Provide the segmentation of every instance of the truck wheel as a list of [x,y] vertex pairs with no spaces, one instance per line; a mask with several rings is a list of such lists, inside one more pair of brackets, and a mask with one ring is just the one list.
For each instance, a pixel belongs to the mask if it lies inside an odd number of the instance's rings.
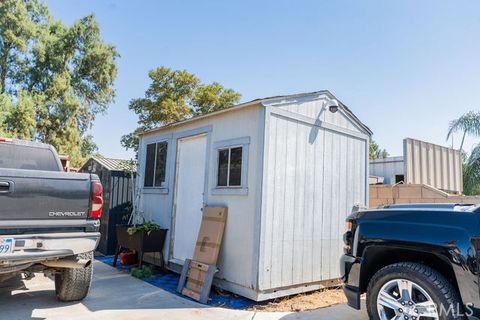
[[391,319],[420,320],[434,319],[443,320],[464,319],[463,314],[463,306],[460,302],[457,292],[449,282],[439,273],[431,268],[421,264],[408,262],[394,263],[379,270],[372,278],[367,289],[367,309],[370,319],[381,320]]
[[[89,267],[79,269],[67,268],[59,270],[55,275],[55,287],[57,298],[61,301],[76,301],[84,299],[87,295],[91,284],[93,269],[92,265],[87,266]],[[93,251],[88,253],[83,253],[78,255],[78,258],[85,259],[93,259]]]

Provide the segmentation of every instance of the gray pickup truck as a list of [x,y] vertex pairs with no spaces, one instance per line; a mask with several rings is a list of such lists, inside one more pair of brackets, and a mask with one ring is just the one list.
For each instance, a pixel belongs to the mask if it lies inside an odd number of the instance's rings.
[[93,253],[100,237],[99,228],[103,202],[102,194],[103,189],[97,175],[64,172],[57,153],[52,146],[40,143],[4,138],[0,138],[0,282],[22,274],[26,280],[40,272],[54,277],[57,298],[62,301],[74,301],[83,299],[88,293],[91,281]]

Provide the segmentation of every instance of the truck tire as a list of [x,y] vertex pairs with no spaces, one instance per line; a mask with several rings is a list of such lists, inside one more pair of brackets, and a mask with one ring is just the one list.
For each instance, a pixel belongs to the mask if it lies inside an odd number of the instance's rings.
[[402,262],[386,266],[377,272],[370,281],[367,291],[367,311],[370,318],[375,320],[394,319],[401,319],[418,320],[429,319],[450,320],[465,319],[464,315],[464,308],[456,290],[441,274],[429,267],[418,263],[406,262]]
[[[65,268],[58,271],[55,275],[55,285],[56,295],[59,300],[65,302],[82,300],[88,295],[92,279],[93,267],[91,263],[88,267],[79,269]],[[89,259],[93,260],[93,251],[88,253],[84,253],[77,255],[78,258],[85,259]]]

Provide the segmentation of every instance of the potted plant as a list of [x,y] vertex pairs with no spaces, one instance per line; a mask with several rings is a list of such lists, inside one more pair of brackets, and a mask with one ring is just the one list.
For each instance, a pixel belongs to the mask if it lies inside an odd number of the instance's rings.
[[144,221],[143,223],[131,225],[120,224],[116,226],[117,236],[117,250],[114,259],[113,266],[116,266],[118,255],[122,249],[128,249],[136,251],[138,254],[139,265],[141,268],[144,252],[160,252],[161,268],[164,268],[163,247],[166,237],[167,229],[163,229],[157,224],[151,221]]

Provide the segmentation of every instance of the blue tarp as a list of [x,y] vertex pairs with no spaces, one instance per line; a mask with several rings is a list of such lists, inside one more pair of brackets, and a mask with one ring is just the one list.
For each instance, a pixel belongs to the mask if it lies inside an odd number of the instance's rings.
[[[208,303],[208,305],[221,307],[225,307],[233,309],[244,309],[252,306],[258,304],[258,303],[249,299],[232,294],[223,295],[216,292],[212,289]],[[172,273],[160,274],[162,273],[156,273],[151,278],[143,278],[142,280],[169,292],[185,298],[191,299],[180,294],[176,291],[179,280],[179,275]],[[100,256],[95,259],[112,266],[113,260],[113,256]],[[131,269],[136,266],[123,266],[118,261],[116,269],[130,273]]]

